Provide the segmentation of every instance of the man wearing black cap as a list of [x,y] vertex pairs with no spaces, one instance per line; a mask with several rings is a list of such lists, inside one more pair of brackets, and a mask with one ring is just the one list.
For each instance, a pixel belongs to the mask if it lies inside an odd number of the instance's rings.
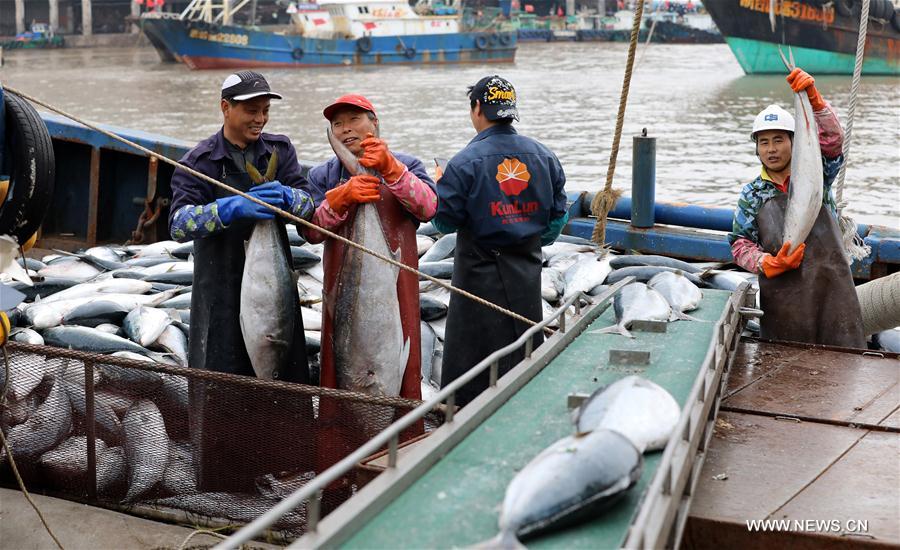
[[[443,233],[458,232],[452,284],[535,321],[541,321],[540,277],[541,273],[541,246],[552,243],[567,222],[564,172],[555,154],[535,140],[518,134],[511,123],[518,118],[515,88],[506,80],[495,75],[481,79],[469,89],[470,117],[477,134],[467,146],[450,160],[438,184],[438,210],[432,224]],[[447,385],[492,353],[517,339],[528,327],[522,323],[454,293],[451,297],[446,326],[441,386]],[[465,385],[457,395],[457,404],[467,404],[489,385],[486,370],[482,376]],[[504,374],[525,356],[520,350],[501,360],[499,373]],[[543,336],[536,334],[534,345],[540,344]]]
[[[254,375],[240,327],[240,299],[245,257],[245,243],[257,221],[274,219],[272,211],[176,169],[171,181],[173,197],[170,218],[170,234],[177,240],[194,239],[194,282],[192,287],[189,362],[192,368],[249,376]],[[258,389],[192,380],[190,399],[190,426],[195,452],[199,488],[209,491],[251,491],[254,476],[286,468],[277,461],[280,456],[292,456],[292,467],[302,460],[302,449],[291,449],[291,443],[300,444],[292,435],[298,426],[308,426],[312,420],[312,402],[297,395],[288,400]],[[306,191],[307,181],[301,174],[294,147],[286,136],[262,133],[268,120],[270,100],[283,98],[272,90],[263,76],[250,70],[229,75],[222,84],[220,107],[223,115],[223,126],[217,133],[196,145],[179,162],[306,220],[311,218],[315,205]],[[308,383],[310,379],[304,333],[296,287],[292,285],[295,311],[294,330],[287,361],[275,368],[274,377],[284,381]],[[250,163],[263,174],[275,152],[278,160],[275,181],[253,186],[245,164]],[[291,257],[283,223],[276,224],[287,258]],[[237,462],[242,465],[240,472],[234,469]],[[278,400],[277,410],[271,407]]]

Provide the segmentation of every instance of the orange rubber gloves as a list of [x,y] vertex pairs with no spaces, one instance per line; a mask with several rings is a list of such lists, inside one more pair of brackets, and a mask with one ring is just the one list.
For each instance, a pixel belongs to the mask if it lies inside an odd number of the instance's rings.
[[820,111],[826,107],[825,101],[814,85],[815,81],[813,77],[808,73],[799,68],[794,68],[786,78],[793,91],[796,93],[806,90],[812,107],[815,111]]
[[788,254],[791,243],[786,241],[776,256],[769,254],[765,254],[761,263],[761,269],[767,278],[774,278],[788,271],[799,267],[803,258],[805,247],[805,243],[800,244],[793,253]]
[[370,132],[360,144],[365,151],[359,161],[362,166],[376,170],[383,176],[386,182],[393,183],[397,181],[402,175],[406,167],[392,155],[385,141],[375,137]]
[[334,188],[326,192],[325,196],[332,210],[339,215],[343,215],[349,208],[352,204],[372,202],[379,200],[380,194],[379,188],[380,180],[378,177],[366,174],[360,174],[351,178],[345,183]]

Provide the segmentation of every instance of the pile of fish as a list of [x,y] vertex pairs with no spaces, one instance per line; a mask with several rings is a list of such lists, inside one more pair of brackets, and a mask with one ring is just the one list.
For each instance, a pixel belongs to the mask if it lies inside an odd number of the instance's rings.
[[642,476],[643,452],[664,449],[681,415],[680,406],[666,390],[652,382],[637,376],[628,376],[595,391],[576,411],[573,417],[576,433],[556,441],[540,453],[518,472],[507,487],[498,522],[499,534],[478,547],[491,548],[523,548],[518,537],[527,537],[593,518],[612,506],[632,488]]

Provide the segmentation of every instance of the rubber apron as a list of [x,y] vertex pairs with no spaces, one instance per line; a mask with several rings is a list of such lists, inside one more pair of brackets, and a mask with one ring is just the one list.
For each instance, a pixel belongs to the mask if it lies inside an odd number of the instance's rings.
[[[504,247],[485,247],[476,243],[469,231],[461,230],[457,237],[452,284],[486,300],[539,322],[542,317],[540,286],[542,260],[539,236],[535,236],[517,245]],[[441,385],[445,386],[462,375],[493,352],[513,342],[529,327],[524,323],[453,292],[450,301],[445,333]],[[489,370],[485,371],[457,392],[456,403],[464,406],[489,386]],[[524,346],[500,360],[499,375],[503,375],[524,358]],[[535,349],[543,340],[543,334],[534,335],[533,344]]]
[[[773,278],[759,277],[761,307],[765,313],[760,322],[762,338],[852,348],[866,348],[861,311],[849,266],[844,257],[841,236],[836,220],[827,207],[823,205],[806,241],[806,247],[800,267]],[[762,249],[774,255],[781,249],[787,194],[780,194],[764,203],[757,218]]]
[[[251,393],[247,388],[232,384],[221,384],[191,380],[190,408],[190,427],[197,458],[198,483],[201,490],[236,490],[253,488],[253,477],[283,469],[284,443],[293,429],[290,424],[311,418],[311,404],[302,399],[282,404],[277,415],[267,413],[263,419],[261,403],[270,403],[277,390]],[[250,236],[254,221],[236,221],[224,230],[194,241],[194,283],[192,289],[189,358],[191,368],[255,377],[245,346],[239,322],[240,294],[245,255],[245,242]],[[296,312],[291,364],[278,374],[278,380],[309,383],[309,369],[299,299],[295,296]],[[223,182],[244,192],[252,186],[247,172],[236,169],[233,160],[225,158]],[[283,224],[279,224],[279,234],[288,251],[289,243]],[[216,186],[214,192],[216,199],[232,195]],[[257,161],[265,167],[267,155]],[[242,464],[239,471],[234,464]],[[293,467],[295,460],[287,466]]]

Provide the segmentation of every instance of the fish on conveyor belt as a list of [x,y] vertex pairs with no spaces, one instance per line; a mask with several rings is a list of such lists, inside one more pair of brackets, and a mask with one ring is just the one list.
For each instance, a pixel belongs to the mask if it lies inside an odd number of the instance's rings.
[[[792,142],[792,150],[790,166],[790,184],[788,190],[788,199],[784,217],[783,242],[791,241],[789,253],[793,253],[799,245],[803,243],[809,234],[823,205],[823,173],[821,151],[817,125],[807,92],[794,93],[794,111],[795,127]],[[794,68],[787,63],[789,71]]]
[[638,376],[630,375],[597,390],[572,414],[577,433],[585,433],[598,429],[607,429],[616,431],[627,437],[641,452],[660,450],[666,446],[681,415],[681,408],[669,392],[653,382]]
[[580,260],[566,270],[564,275],[565,283],[565,291],[563,297],[564,300],[580,292],[586,293],[606,280],[612,270],[610,266],[610,256],[603,257],[591,254],[586,258]]
[[675,272],[662,272],[651,278],[647,285],[661,294],[672,308],[673,316],[678,319],[696,321],[700,320],[684,313],[697,309],[702,299],[702,293],[700,289],[688,280],[679,270]]
[[157,406],[151,400],[143,399],[133,404],[126,413],[123,420],[125,454],[128,466],[128,492],[123,502],[132,502],[152,488],[162,479],[169,460],[169,442],[163,418]]
[[632,283],[622,288],[614,299],[614,310],[617,324],[606,328],[588,331],[593,334],[617,333],[630,338],[634,337],[628,330],[633,320],[668,321],[671,315],[671,308],[665,298],[658,292],[650,288],[645,283]]
[[[605,280],[605,284],[610,285],[614,284],[629,276],[634,277],[636,282],[646,282],[659,273],[666,271],[670,272],[681,271],[675,268],[663,266],[633,266],[631,267],[624,267],[613,270]],[[703,281],[699,275],[692,273],[686,273],[682,272],[688,280],[699,287],[704,287],[708,285]]]
[[556,302],[565,292],[565,277],[560,271],[554,268],[545,268],[541,270],[541,298],[549,302]]
[[477,546],[480,548],[524,548],[519,539],[594,518],[612,506],[640,479],[643,465],[643,455],[626,437],[612,430],[598,429],[584,435],[569,436],[557,441],[540,453],[518,472],[507,487],[498,523],[500,533],[494,538]]
[[[291,263],[284,248],[278,232],[278,221],[273,219],[256,221],[246,248],[244,267],[241,284],[239,321],[244,342],[253,370],[259,378],[272,380],[287,365],[292,344],[295,319],[295,281],[290,268]],[[277,155],[273,152],[264,178],[260,176],[252,164],[247,163],[247,168],[257,183],[273,179],[277,165]]]
[[124,319],[123,327],[127,336],[133,341],[143,347],[146,348],[156,341],[165,329],[168,326],[173,322],[171,318],[164,310],[141,306],[130,311]]
[[[342,290],[336,299],[334,318],[340,321],[335,323],[333,341],[339,388],[380,396],[399,396],[403,375],[411,352],[409,340],[404,338],[397,288],[399,269],[367,253],[348,246],[343,262],[339,283]],[[370,202],[358,205],[349,239],[371,250],[399,261],[400,251],[391,251],[376,206]],[[363,172],[358,160],[341,141],[335,138],[329,129],[328,138],[337,156],[352,176]],[[445,257],[455,248],[442,245],[443,237],[426,253],[426,257],[441,245]],[[377,345],[360,345],[364,342],[377,343]]]
[[613,257],[610,263],[613,268],[617,269],[625,267],[644,266],[657,266],[668,267],[680,270],[687,273],[701,273],[703,269],[687,262],[669,257],[657,255],[621,255]]

